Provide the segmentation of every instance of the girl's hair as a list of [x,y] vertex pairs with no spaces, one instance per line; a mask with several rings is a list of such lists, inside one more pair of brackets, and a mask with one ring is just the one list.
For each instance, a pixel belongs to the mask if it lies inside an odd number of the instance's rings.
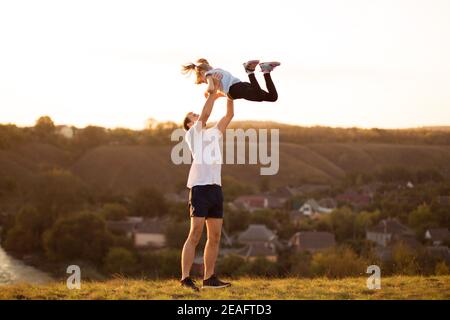
[[202,58],[197,60],[197,64],[193,63],[185,64],[187,65],[182,65],[182,69],[181,72],[186,75],[190,74],[194,72],[196,77],[196,81],[195,82],[196,84],[200,84],[203,82],[202,79],[201,72],[205,72],[210,70],[212,68],[208,61],[206,59]]

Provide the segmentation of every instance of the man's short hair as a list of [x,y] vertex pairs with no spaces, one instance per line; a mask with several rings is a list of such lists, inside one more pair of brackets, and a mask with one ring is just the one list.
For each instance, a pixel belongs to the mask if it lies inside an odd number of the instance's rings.
[[189,118],[188,113],[184,119],[183,124],[184,129],[187,131],[189,130],[189,128],[188,124],[191,123],[191,119]]

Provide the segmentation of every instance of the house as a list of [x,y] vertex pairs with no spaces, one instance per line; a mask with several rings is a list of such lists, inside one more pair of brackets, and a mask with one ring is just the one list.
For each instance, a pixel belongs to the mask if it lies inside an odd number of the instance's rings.
[[286,200],[287,200],[296,195],[296,193],[295,189],[294,189],[289,186],[283,186],[285,187],[280,187],[275,190],[275,191],[271,193],[272,196],[285,199]]
[[110,220],[106,221],[106,226],[109,231],[115,234],[122,235],[130,239],[132,239],[137,223],[132,221],[127,220],[117,221],[108,221]]
[[375,226],[366,230],[366,239],[374,242],[383,247],[387,247],[392,243],[399,240],[407,242],[411,242],[414,241],[415,234],[412,230],[400,223],[397,219],[393,218],[389,218],[381,221]]
[[304,251],[315,252],[328,249],[336,245],[336,243],[334,234],[327,232],[306,231],[302,232],[298,232],[293,235],[289,241],[289,246],[293,248],[297,251]]
[[276,244],[274,243],[259,243],[255,244],[251,244],[245,247],[241,255],[242,256],[246,259],[250,261],[254,260],[258,257],[263,257],[270,261],[275,262],[277,261],[277,257]]
[[337,202],[335,199],[331,198],[327,197],[329,198],[323,198],[318,201],[318,205],[323,208],[325,208],[333,210],[337,208]]
[[450,234],[448,229],[446,228],[434,228],[432,229],[428,229],[425,233],[425,239],[430,242],[434,246],[440,246],[450,240]]
[[134,243],[135,247],[140,248],[152,247],[155,248],[161,248],[165,246],[166,242],[165,230],[167,225],[167,220],[163,220],[159,218],[154,218],[150,219],[145,219],[142,223],[138,224],[134,232]]
[[319,205],[316,200],[312,199],[308,199],[299,209],[299,210],[303,215],[312,217],[321,214],[326,214],[330,213],[334,210],[332,209],[326,208]]
[[244,209],[249,211],[252,212],[256,210],[259,210],[269,208],[269,201],[268,197],[260,195],[244,195],[246,196],[241,196],[234,200],[234,205],[238,208]]
[[74,128],[66,125],[59,125],[55,127],[56,130],[55,130],[57,134],[64,137],[68,139],[72,139],[74,136]]
[[239,234],[237,240],[241,243],[246,245],[243,249],[239,250],[238,254],[250,260],[255,258],[259,256],[262,256],[275,262],[277,258],[276,249],[278,244],[277,241],[277,237],[275,233],[262,224],[250,224],[246,230]]

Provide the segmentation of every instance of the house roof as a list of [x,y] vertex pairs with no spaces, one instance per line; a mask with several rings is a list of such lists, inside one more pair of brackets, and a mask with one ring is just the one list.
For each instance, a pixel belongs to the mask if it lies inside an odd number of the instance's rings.
[[336,200],[335,200],[332,198],[323,198],[318,201],[318,203],[319,205],[324,208],[332,209],[336,208],[337,205]]
[[446,228],[434,228],[432,229],[428,229],[428,231],[433,241],[445,241],[450,238],[450,233],[448,229]]
[[304,232],[298,232],[292,237],[290,241],[291,245],[297,246],[301,249],[306,250],[316,250],[325,249],[331,247],[335,245],[335,238],[334,234],[327,232],[306,231]]
[[274,240],[276,237],[275,233],[273,232],[264,225],[262,224],[250,224],[248,228],[243,232],[239,234],[238,239],[241,242],[265,242]]
[[319,207],[319,205],[315,199],[309,199],[303,204],[306,205],[310,205],[313,210],[317,211]]
[[415,233],[411,230],[411,229],[406,226],[402,224],[395,218],[389,218],[381,221],[375,226],[367,230],[368,232],[379,233],[393,234],[400,235],[410,235]]
[[237,204],[243,204],[252,207],[264,208],[267,197],[259,195],[248,195],[246,196],[241,196],[233,201]]

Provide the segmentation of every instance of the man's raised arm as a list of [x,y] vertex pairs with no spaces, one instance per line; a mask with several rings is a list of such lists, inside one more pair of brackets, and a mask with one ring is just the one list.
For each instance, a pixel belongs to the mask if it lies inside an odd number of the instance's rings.
[[203,127],[206,126],[206,122],[207,122],[209,118],[213,108],[215,100],[218,98],[218,94],[217,93],[213,93],[209,95],[206,101],[199,117],[198,121],[201,121]]
[[234,102],[233,100],[228,98],[227,101],[227,111],[225,116],[218,122],[217,127],[222,133],[223,134],[224,134],[227,127],[233,118],[234,116]]

